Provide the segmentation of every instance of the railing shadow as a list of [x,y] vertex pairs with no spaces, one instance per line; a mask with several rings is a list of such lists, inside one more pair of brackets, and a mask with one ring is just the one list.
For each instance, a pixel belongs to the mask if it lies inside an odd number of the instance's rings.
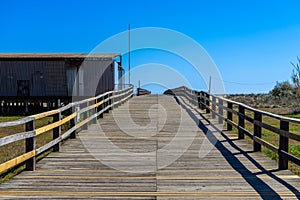
[[[204,133],[207,137],[210,142],[216,147],[233,169],[235,169],[254,190],[264,199],[281,199],[280,195],[266,183],[257,176],[258,175],[265,174],[283,185],[295,195],[300,200],[300,193],[298,189],[288,183],[275,175],[271,173],[279,170],[267,170],[250,156],[248,152],[244,151],[239,147],[221,130],[216,126],[207,118],[200,112],[196,109],[189,106],[189,108],[185,105],[181,103],[179,99],[175,95],[174,97],[176,101],[189,115],[195,122],[198,126]],[[244,156],[262,172],[253,173],[239,160],[235,157],[233,153],[227,148],[223,145],[224,139],[222,142],[218,140],[211,130],[209,130],[206,126],[192,111],[193,111],[200,115],[214,130],[214,132],[220,133],[232,147],[238,151]],[[181,99],[185,104],[190,105],[182,99]]]

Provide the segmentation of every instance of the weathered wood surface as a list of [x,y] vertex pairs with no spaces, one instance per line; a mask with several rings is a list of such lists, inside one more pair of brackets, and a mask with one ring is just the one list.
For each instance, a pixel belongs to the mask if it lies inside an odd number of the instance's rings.
[[[206,114],[201,115],[199,110],[192,106],[188,105],[186,100],[182,99],[180,107],[172,96],[150,95],[146,96],[135,97],[125,104],[115,109],[96,124],[89,126],[88,130],[81,131],[76,139],[66,141],[61,147],[60,152],[53,152],[38,163],[34,172],[25,171],[8,181],[0,185],[0,198],[9,199],[27,198],[32,199],[53,199],[73,198],[84,199],[89,198],[112,199],[240,199],[300,199],[300,178],[286,170],[279,170],[276,163],[258,152],[252,152],[252,146],[244,140],[236,140],[237,136],[229,132],[222,135],[217,129],[225,129],[216,119],[210,123],[203,118]],[[179,157],[168,165],[164,166],[170,158],[175,155]],[[111,144],[119,148],[112,148]],[[170,143],[170,148],[166,149]]]
[[[198,91],[190,89],[184,86],[173,89],[171,92],[177,96],[182,96],[188,99],[188,101],[202,109],[206,109],[206,113],[212,113],[212,119],[219,118],[219,123],[226,122],[227,124],[227,130],[232,130],[232,126],[239,130],[238,131],[239,139],[244,139],[245,135],[252,140],[254,151],[260,151],[262,146],[272,151],[278,155],[278,163],[279,169],[283,170],[288,169],[289,161],[300,167],[300,158],[289,152],[289,139],[291,139],[300,142],[300,135],[289,131],[290,123],[300,124],[300,120],[295,118],[284,117],[253,108],[241,103],[232,101],[222,97],[207,93],[203,91]],[[266,129],[274,133],[279,134],[279,148],[273,145],[262,138],[261,130],[262,128]],[[270,117],[280,123],[280,128],[263,122],[264,117]],[[246,128],[245,125],[246,121],[251,123],[254,128],[253,132]],[[238,118],[238,123],[232,121],[232,116],[234,113]],[[227,116],[224,115],[224,110],[227,111]],[[252,113],[252,115],[248,113]]]

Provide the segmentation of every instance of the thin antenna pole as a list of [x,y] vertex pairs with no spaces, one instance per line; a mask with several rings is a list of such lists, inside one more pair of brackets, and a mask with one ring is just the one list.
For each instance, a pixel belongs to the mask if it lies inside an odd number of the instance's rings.
[[131,54],[130,39],[130,23],[128,26],[128,66],[129,80],[129,84],[131,84],[131,79],[130,81],[131,76],[130,75],[130,70],[131,66],[130,59],[131,55],[129,54]]
[[208,92],[210,95],[211,91],[211,77],[210,75],[209,84],[209,88]]

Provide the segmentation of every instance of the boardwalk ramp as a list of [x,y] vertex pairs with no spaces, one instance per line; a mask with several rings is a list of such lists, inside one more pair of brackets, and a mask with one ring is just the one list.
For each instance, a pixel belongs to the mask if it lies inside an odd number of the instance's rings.
[[208,120],[206,115],[190,104],[183,98],[164,95],[148,95],[135,97],[107,114],[86,130],[80,132],[77,138],[68,140],[62,145],[60,152],[53,152],[39,162],[35,171],[25,171],[6,182],[0,185],[0,199],[16,199],[20,198],[33,199],[66,199],[70,198],[83,199],[89,198],[108,199],[299,199],[300,178],[287,170],[277,170],[277,164],[259,152],[252,152],[252,146],[244,140],[237,140],[232,133],[223,131],[223,125]]

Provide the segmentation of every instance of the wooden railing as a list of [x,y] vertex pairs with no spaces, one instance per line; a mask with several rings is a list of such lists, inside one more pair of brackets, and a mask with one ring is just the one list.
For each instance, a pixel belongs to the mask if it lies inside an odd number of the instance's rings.
[[[300,134],[293,133],[289,129],[290,123],[300,124],[300,120],[281,116],[260,110],[251,107],[244,104],[226,99],[222,97],[210,94],[206,92],[193,90],[186,87],[179,87],[181,88],[172,89],[173,93],[178,96],[184,96],[194,105],[203,110],[205,109],[207,113],[211,113],[211,117],[214,118],[218,117],[218,122],[222,123],[226,122],[227,130],[231,131],[234,126],[238,131],[238,138],[241,139],[246,135],[253,140],[253,151],[261,151],[261,145],[277,154],[278,154],[278,165],[279,169],[288,169],[288,160],[299,166],[300,164],[300,158],[297,157],[289,152],[289,139],[300,142]],[[262,128],[279,135],[279,145],[277,147],[262,139]],[[280,127],[276,127],[267,123],[263,122],[263,117],[268,117],[279,121]],[[250,122],[253,127],[253,131],[246,130],[245,121]],[[237,118],[237,122],[234,122],[233,118],[234,114]]]
[[[12,159],[0,164],[0,174],[22,163],[25,163],[25,170],[35,170],[36,157],[40,154],[51,148],[55,151],[60,151],[60,143],[67,138],[76,138],[76,133],[79,129],[83,130],[88,128],[88,124],[96,123],[97,117],[102,117],[103,113],[108,111],[118,106],[133,96],[133,87],[131,86],[125,89],[117,91],[110,91],[95,97],[72,103],[58,109],[26,117],[19,120],[0,123],[0,127],[8,127],[21,125],[25,125],[25,132],[18,133],[7,136],[0,139],[0,147],[12,143],[25,139],[25,153]],[[53,139],[46,144],[36,149],[36,137],[43,133],[46,134],[53,134]],[[53,117],[53,122],[44,126],[37,128],[35,127],[36,121],[46,117]],[[68,129],[62,135],[61,126],[67,123],[69,124]]]

